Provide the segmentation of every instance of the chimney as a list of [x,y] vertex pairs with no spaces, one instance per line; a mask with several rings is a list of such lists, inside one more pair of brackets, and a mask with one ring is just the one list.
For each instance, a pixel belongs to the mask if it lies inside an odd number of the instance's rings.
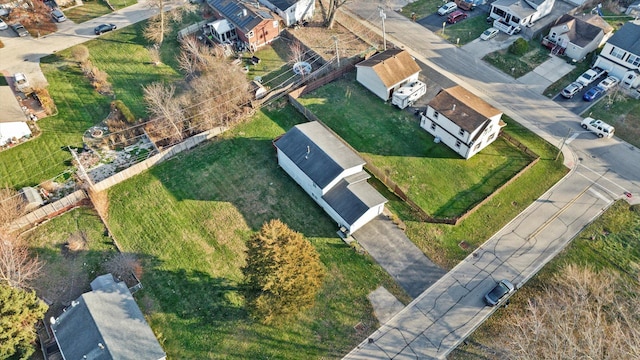
[[453,104],[452,109],[451,111],[455,111],[456,108],[456,104]]

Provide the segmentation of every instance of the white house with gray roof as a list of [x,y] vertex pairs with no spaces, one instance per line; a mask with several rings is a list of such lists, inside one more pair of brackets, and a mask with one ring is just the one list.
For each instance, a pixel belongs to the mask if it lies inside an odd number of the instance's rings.
[[621,80],[621,86],[629,88],[637,88],[640,84],[640,21],[631,21],[624,24],[605,44],[594,65],[608,71],[609,76],[614,76]]
[[313,121],[295,126],[274,142],[280,167],[313,198],[338,225],[343,234],[350,235],[381,213],[387,200],[381,195],[366,181],[370,176],[362,169],[366,162],[331,131],[319,122]]
[[513,34],[519,31],[525,26],[532,26],[534,22],[549,14],[552,10],[556,0],[498,0],[490,4],[491,8],[489,16],[494,19],[493,26],[506,33]]
[[107,360],[116,359],[160,360],[166,359],[166,355],[144,317],[128,288],[124,282],[116,282],[111,274],[106,274],[98,277],[91,282],[92,291],[82,295],[76,300],[56,319],[52,321],[51,328],[63,358],[68,360],[83,359]]
[[291,26],[297,23],[309,20],[313,17],[315,9],[315,0],[259,0],[259,2],[279,15],[286,26]]

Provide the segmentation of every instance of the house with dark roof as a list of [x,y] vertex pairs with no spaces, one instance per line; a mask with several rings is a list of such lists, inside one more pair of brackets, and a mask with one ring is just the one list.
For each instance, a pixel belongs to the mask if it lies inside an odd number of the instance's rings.
[[387,200],[374,189],[367,181],[369,175],[363,169],[365,161],[336,135],[322,124],[316,121],[297,125],[274,142],[277,151],[278,165],[312,197],[337,224],[342,235],[347,236],[353,233],[375,217],[382,213]]
[[357,81],[376,95],[385,101],[390,99],[394,91],[401,87],[404,84],[417,81],[421,70],[419,66],[415,60],[407,51],[398,49],[392,49],[377,54],[357,64],[356,63]]
[[609,76],[614,76],[621,80],[620,86],[628,88],[637,88],[640,84],[640,21],[635,20],[625,23],[605,44],[594,65],[608,71]]
[[611,26],[599,16],[594,14],[589,14],[574,16],[565,14],[558,18],[550,30],[548,36],[543,39],[542,44],[551,49],[554,55],[563,54],[575,60],[581,60],[585,58],[587,54],[595,50],[606,42],[613,34],[613,27]]
[[144,317],[128,288],[124,282],[116,282],[111,274],[106,274],[98,277],[91,282],[91,291],[83,294],[77,300],[73,301],[57,319],[52,319],[51,329],[60,350],[63,359],[94,359],[98,360],[125,359],[135,359],[162,360],[166,359],[166,355]]
[[501,120],[502,112],[487,103],[460,86],[441,90],[429,103],[425,112],[421,114],[420,126],[441,142],[445,144],[465,159],[470,158],[493,142],[498,136],[500,129],[507,125]]
[[[278,37],[281,31],[280,22],[280,18],[268,9],[251,5],[234,0],[207,0],[207,4],[212,8],[214,17],[220,20],[225,19],[229,23],[222,26],[226,33],[230,29],[234,29],[239,42],[248,50],[255,51],[262,46],[269,44]],[[229,34],[228,38],[234,38],[233,34]]]
[[526,26],[532,26],[534,22],[548,15],[552,10],[556,0],[498,0],[490,4],[492,5],[489,13],[489,17],[494,19],[493,26],[501,31],[511,35],[516,33]]
[[285,26],[289,26],[309,20],[313,17],[315,9],[315,0],[259,0],[259,2],[280,16]]

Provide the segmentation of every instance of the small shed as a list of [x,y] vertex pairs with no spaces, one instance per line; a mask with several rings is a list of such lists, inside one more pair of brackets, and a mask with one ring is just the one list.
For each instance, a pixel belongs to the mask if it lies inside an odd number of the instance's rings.
[[20,139],[24,137],[30,137],[32,133],[28,126],[26,122],[17,121],[13,122],[0,122],[0,146],[3,146],[9,143],[14,139]]
[[392,49],[377,54],[357,64],[356,69],[357,73],[356,77],[358,82],[385,101],[390,99],[394,91],[406,83],[417,81],[421,69],[413,57],[407,51],[398,49]]
[[25,187],[20,190],[20,193],[23,197],[26,203],[25,210],[28,212],[40,207],[45,203],[39,192],[35,188],[31,187]]

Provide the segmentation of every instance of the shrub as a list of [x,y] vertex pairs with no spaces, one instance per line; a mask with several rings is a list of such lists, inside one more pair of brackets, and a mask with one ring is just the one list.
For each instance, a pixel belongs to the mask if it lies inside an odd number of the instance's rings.
[[111,107],[112,111],[115,110],[119,111],[122,117],[127,123],[132,124],[135,122],[135,117],[127,106],[120,100],[116,100],[111,103]]
[[529,49],[529,45],[527,41],[522,38],[518,38],[514,43],[509,46],[509,52],[510,52],[515,55],[524,55]]
[[85,46],[83,45],[79,45],[72,48],[71,53],[73,59],[79,63],[83,63],[87,61],[89,58],[89,49]]

